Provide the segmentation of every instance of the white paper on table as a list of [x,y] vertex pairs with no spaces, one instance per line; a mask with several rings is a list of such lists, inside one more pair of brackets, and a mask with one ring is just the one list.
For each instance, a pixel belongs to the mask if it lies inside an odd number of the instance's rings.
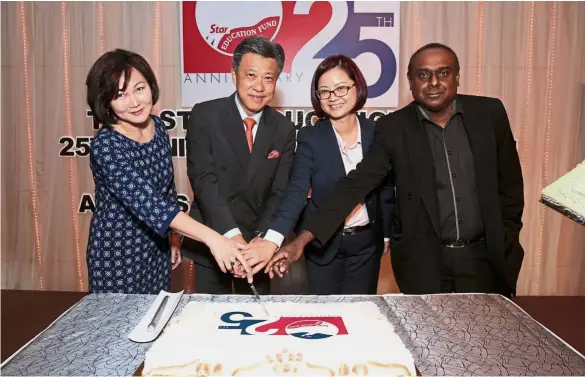
[[[166,325],[176,308],[182,296],[183,292],[171,293],[162,290],[156,298],[140,321],[128,336],[130,340],[141,343],[154,341]],[[162,301],[165,296],[169,296],[167,303],[158,321],[154,330],[148,332],[148,327]]]

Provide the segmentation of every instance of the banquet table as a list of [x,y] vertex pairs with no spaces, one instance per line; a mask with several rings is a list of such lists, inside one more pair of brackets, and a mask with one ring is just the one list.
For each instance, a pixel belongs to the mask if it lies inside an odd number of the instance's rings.
[[[585,375],[585,358],[578,352],[585,347],[585,337],[582,322],[585,317],[585,297],[517,297],[515,303],[499,295],[471,294],[451,294],[447,295],[312,296],[304,295],[263,296],[265,300],[275,302],[302,302],[307,303],[367,301],[375,303],[386,316],[413,355],[415,364],[422,375]],[[2,366],[0,370],[1,375],[133,375],[142,362],[151,343],[134,343],[128,339],[128,334],[136,325],[157,296],[151,295],[93,294],[66,292],[2,291]],[[252,301],[254,297],[234,295],[183,295],[175,313],[175,317],[189,301],[242,303]],[[533,318],[529,313],[575,345],[575,349]]]

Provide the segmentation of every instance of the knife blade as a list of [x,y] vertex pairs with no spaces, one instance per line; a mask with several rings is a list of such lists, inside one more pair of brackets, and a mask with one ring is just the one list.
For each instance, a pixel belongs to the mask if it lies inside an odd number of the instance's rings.
[[148,332],[154,331],[159,320],[169,299],[169,295],[165,295],[165,296],[161,302],[156,312],[148,326],[147,329]]
[[256,298],[262,306],[267,316],[270,316],[265,305],[262,301],[253,283],[250,283],[250,287]]

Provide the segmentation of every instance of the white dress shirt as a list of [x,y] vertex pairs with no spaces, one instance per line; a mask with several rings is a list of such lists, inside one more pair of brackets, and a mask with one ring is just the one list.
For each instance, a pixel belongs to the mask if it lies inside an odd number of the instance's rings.
[[[358,133],[357,140],[352,146],[347,146],[339,133],[333,128],[338,144],[340,151],[346,174],[355,169],[357,165],[363,158],[363,153],[361,137],[361,128],[358,121]],[[361,207],[345,224],[344,228],[348,228],[367,225],[369,223],[369,219],[366,207],[363,202]]]
[[[242,125],[246,132],[246,126],[243,120],[246,118],[253,118],[256,122],[252,129],[253,141],[255,138],[257,133],[258,127],[263,111],[263,110],[257,113],[252,116],[248,116],[239,100],[237,93],[236,92],[235,98],[235,102],[239,113],[242,120]],[[224,234],[225,237],[230,238],[237,235],[242,234],[239,228],[233,228]]]

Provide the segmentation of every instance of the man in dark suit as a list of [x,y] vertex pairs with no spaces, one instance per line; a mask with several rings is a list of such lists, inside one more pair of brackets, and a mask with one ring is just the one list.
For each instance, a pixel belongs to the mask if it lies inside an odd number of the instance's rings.
[[266,267],[267,272],[282,275],[299,255],[305,245],[315,238],[322,243],[327,241],[342,218],[389,174],[394,176],[397,206],[392,227],[391,256],[395,277],[401,292],[409,294],[424,294],[446,292],[477,292],[514,294],[524,253],[519,241],[523,208],[523,181],[518,155],[506,112],[500,100],[494,98],[458,95],[459,63],[456,55],[448,46],[430,43],[413,54],[408,69],[408,78],[414,102],[404,108],[379,119],[372,147],[356,170],[340,181],[330,198],[305,225],[304,230],[294,241],[277,252]]
[[[188,174],[194,194],[190,215],[218,232],[245,244],[266,231],[267,224],[280,200],[286,187],[294,155],[295,141],[295,130],[292,122],[266,104],[273,98],[278,78],[284,64],[284,52],[281,46],[261,37],[253,37],[243,40],[237,47],[233,55],[232,78],[237,91],[228,97],[196,104],[191,111],[187,133],[187,162]],[[244,279],[234,279],[234,275],[222,273],[207,247],[202,243],[186,239],[183,245],[183,254],[196,262],[195,274],[196,288],[198,293],[227,294],[232,292],[232,282],[237,293],[250,293],[250,287]],[[269,280],[266,274],[255,274],[255,285],[260,293],[269,293]],[[270,259],[271,255],[256,255],[256,259]],[[247,250],[246,253],[253,253],[257,250]]]

